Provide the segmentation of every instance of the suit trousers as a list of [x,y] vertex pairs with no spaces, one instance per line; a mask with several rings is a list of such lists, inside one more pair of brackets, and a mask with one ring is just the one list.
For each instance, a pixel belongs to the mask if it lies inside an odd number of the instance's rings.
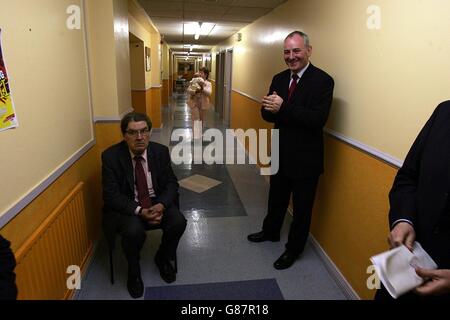
[[[140,258],[140,254],[146,238],[146,231],[153,228],[139,216],[135,215],[131,216],[125,215],[120,215],[117,226],[117,231],[121,236],[121,240],[122,248],[127,259],[130,274],[140,274],[139,262]],[[160,226],[162,230],[162,239],[159,249],[159,253],[164,257],[170,260],[174,260],[180,238],[183,234],[186,227],[186,220],[176,205],[170,205],[164,212]]]
[[263,223],[263,231],[270,236],[279,236],[288,207],[291,195],[292,193],[293,207],[293,220],[290,227],[288,238],[286,245],[286,250],[295,255],[299,255],[303,252],[309,233],[313,205],[318,182],[319,176],[296,179],[292,179],[281,171],[271,177],[268,204],[268,212]]

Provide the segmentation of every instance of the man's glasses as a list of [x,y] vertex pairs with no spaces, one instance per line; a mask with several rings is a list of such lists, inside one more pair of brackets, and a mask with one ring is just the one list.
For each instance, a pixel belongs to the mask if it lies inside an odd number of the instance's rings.
[[137,130],[132,130],[130,129],[126,131],[127,134],[133,137],[138,137],[140,133],[141,136],[147,136],[149,133],[149,129],[147,128],[143,128],[145,129]]

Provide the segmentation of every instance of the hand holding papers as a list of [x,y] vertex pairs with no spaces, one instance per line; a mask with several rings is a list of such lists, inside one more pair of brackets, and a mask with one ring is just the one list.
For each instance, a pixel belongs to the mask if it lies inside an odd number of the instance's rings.
[[418,242],[415,242],[411,253],[404,245],[374,256],[370,258],[375,268],[375,270],[380,279],[392,297],[397,298],[401,295],[415,288],[423,283],[423,279],[416,274],[415,267],[419,267],[429,269],[436,269],[437,265],[427,253],[420,245]]

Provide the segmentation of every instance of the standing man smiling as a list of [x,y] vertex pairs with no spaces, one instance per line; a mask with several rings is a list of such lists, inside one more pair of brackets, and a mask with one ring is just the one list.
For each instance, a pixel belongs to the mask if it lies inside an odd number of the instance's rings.
[[323,173],[323,128],[327,120],[332,102],[334,81],[327,73],[311,64],[309,60],[312,50],[308,35],[299,31],[294,31],[287,36],[284,41],[284,59],[289,69],[274,76],[267,96],[263,97],[261,112],[263,119],[274,124],[274,128],[279,130],[279,151],[280,169],[275,175],[271,176],[268,204],[268,211],[263,223],[262,231],[249,235],[248,240],[252,242],[273,241],[280,241],[280,233],[291,195],[293,202],[293,220],[290,228],[285,252],[274,263],[275,269],[285,269],[290,267],[303,251],[309,232],[313,204],[319,176]]

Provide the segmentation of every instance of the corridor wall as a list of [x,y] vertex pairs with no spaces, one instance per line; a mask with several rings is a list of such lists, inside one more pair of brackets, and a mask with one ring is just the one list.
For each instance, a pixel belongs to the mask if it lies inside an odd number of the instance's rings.
[[[74,156],[87,150],[94,144],[94,138],[90,100],[84,23],[77,29],[69,29],[66,23],[70,15],[66,11],[69,6],[74,5],[83,10],[82,1],[50,0],[36,1],[28,0],[12,1],[1,0],[0,6],[6,10],[0,10],[3,55],[7,64],[10,87],[19,123],[18,128],[0,132],[0,164],[2,175],[2,190],[0,194],[0,228],[8,222],[27,204],[29,199],[40,193],[36,188],[44,183],[52,174],[63,169]],[[32,227],[39,219],[28,222]]]
[[450,83],[450,70],[448,31],[450,27],[450,3],[438,0],[425,1],[413,0],[379,0],[374,7],[373,1],[342,0],[338,1],[316,0],[290,0],[241,30],[242,40],[238,42],[234,36],[213,49],[213,53],[233,48],[233,70],[231,124],[233,128],[266,128],[267,124],[260,117],[260,101],[267,92],[273,75],[285,69],[282,50],[284,37],[293,30],[302,30],[309,34],[313,48],[311,62],[329,73],[335,80],[334,102],[327,126],[326,147],[326,170],[320,181],[313,218],[312,234],[354,292],[349,293],[367,299],[373,298],[374,290],[367,286],[370,264],[369,257],[386,249],[388,201],[388,194],[395,174],[417,134],[439,102],[449,99],[447,87]]

